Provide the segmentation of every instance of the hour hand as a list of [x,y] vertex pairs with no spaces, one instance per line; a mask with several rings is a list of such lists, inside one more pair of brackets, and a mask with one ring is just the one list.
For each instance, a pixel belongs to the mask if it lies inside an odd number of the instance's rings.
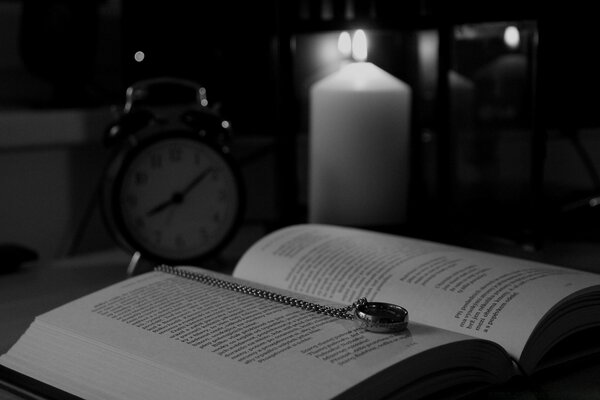
[[177,198],[178,196],[181,197],[180,193],[177,192],[173,194],[173,195],[170,199],[159,204],[147,211],[146,215],[148,216],[152,216],[157,214],[172,205],[178,203]]
[[179,204],[183,202],[185,196],[197,185],[201,182],[212,172],[212,168],[208,168],[195,177],[191,182],[189,182],[183,190],[174,192],[172,196],[167,200],[159,204],[147,211],[146,215],[151,216],[155,215],[159,213],[172,205]]

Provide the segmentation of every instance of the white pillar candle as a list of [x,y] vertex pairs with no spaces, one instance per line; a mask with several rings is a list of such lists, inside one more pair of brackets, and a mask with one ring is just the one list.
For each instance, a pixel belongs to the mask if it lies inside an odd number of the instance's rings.
[[411,90],[409,86],[372,63],[366,62],[355,62],[347,65],[312,86],[310,94],[309,181],[309,222],[364,226],[391,225],[406,222],[409,174],[409,147]]

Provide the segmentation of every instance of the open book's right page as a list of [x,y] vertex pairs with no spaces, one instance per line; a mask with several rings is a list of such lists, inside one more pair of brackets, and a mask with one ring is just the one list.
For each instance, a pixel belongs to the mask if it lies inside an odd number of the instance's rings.
[[234,276],[340,303],[351,303],[361,297],[374,301],[397,303],[409,309],[410,320],[498,342],[515,358],[520,359],[527,340],[542,317],[562,300],[575,293],[600,284],[599,275],[413,239],[349,228],[310,224],[293,226],[276,231],[260,240],[246,252],[236,267]]

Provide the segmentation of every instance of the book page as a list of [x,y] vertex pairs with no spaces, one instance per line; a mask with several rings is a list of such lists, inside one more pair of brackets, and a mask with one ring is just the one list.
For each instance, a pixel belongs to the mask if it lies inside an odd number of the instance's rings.
[[259,241],[243,256],[234,272],[236,276],[328,300],[349,304],[361,297],[371,300],[395,303],[409,309],[410,320],[497,342],[518,360],[527,340],[538,322],[560,300],[580,290],[600,283],[600,276],[589,273],[418,240],[348,228],[310,224],[289,227],[275,232]]
[[[64,387],[66,375],[81,391],[76,394],[86,397],[92,393],[101,393],[108,386],[114,391],[124,393],[166,390],[163,386],[147,389],[165,375],[168,383],[174,380],[168,373],[189,377],[175,381],[187,382],[191,378],[197,380],[207,398],[331,398],[350,389],[360,382],[403,360],[410,369],[395,377],[396,384],[371,388],[368,393],[384,395],[386,391],[419,378],[419,374],[445,368],[456,369],[458,357],[442,350],[428,358],[437,360],[426,365],[415,356],[432,349],[454,343],[470,343],[465,336],[416,324],[406,331],[395,334],[380,334],[366,332],[352,321],[338,319],[161,272],[152,272],[128,280],[63,306],[37,318],[32,329],[0,360],[2,364],[64,390],[70,390],[70,386]],[[508,369],[508,357],[502,362],[503,352],[487,348],[496,352],[494,372],[503,375]],[[144,379],[144,370],[152,370],[153,379]],[[134,360],[153,366],[141,370]],[[96,354],[88,364],[83,354]],[[100,371],[98,367],[105,364],[112,366]],[[92,345],[103,350],[91,352]],[[63,361],[77,358],[77,363]],[[156,372],[156,367],[165,371],[161,374]],[[234,279],[220,275],[220,279]]]

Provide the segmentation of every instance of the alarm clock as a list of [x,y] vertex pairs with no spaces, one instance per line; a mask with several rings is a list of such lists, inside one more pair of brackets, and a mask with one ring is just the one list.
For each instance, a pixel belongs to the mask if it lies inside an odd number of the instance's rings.
[[244,209],[244,190],[239,168],[230,153],[228,145],[231,135],[230,123],[208,106],[205,89],[193,82],[171,78],[159,78],[136,83],[127,89],[125,106],[119,119],[108,127],[105,139],[114,152],[105,171],[101,188],[102,210],[109,229],[118,244],[154,263],[196,265],[217,254],[231,240],[239,226]]

